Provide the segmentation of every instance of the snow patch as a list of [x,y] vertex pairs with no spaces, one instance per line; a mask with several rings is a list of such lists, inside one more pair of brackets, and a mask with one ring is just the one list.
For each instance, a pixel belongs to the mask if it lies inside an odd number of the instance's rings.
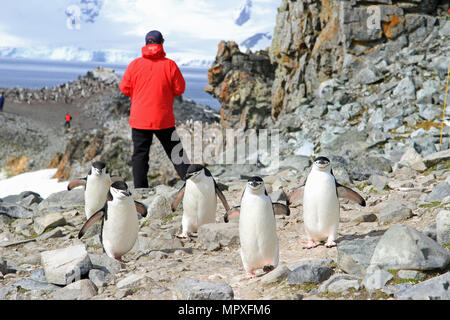
[[26,191],[31,191],[39,194],[43,199],[47,198],[50,194],[62,191],[67,190],[68,182],[60,182],[56,179],[52,179],[53,175],[56,173],[57,169],[46,169],[42,170],[20,174],[10,178],[0,180],[0,199],[10,195],[16,195]]

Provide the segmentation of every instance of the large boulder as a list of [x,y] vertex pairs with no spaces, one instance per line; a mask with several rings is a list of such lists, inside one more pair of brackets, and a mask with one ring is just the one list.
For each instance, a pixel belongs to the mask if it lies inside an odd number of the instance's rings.
[[405,225],[394,225],[386,231],[379,241],[370,260],[370,267],[378,267],[384,269],[394,269],[398,270],[403,269],[426,270],[445,269],[450,262],[450,253],[429,237],[413,228]]

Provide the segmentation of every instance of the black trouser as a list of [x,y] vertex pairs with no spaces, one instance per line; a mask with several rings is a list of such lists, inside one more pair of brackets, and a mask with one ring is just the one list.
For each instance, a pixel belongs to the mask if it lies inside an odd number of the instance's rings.
[[176,132],[175,127],[171,128],[158,130],[145,130],[132,128],[132,139],[134,148],[132,158],[133,175],[135,188],[148,188],[147,174],[149,169],[149,153],[151,144],[152,144],[153,135],[154,133],[161,143],[166,153],[173,165],[180,178],[184,180],[188,168],[190,164],[182,145],[181,141]]

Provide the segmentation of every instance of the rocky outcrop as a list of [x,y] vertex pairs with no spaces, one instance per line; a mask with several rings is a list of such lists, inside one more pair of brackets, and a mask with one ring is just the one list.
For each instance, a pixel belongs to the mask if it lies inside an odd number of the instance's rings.
[[[251,76],[243,76],[244,67],[238,61],[247,61],[248,68],[254,67],[251,56],[267,56],[265,51],[241,53],[233,42],[221,42],[215,62],[209,70],[209,86],[205,89],[221,101],[221,123],[222,127],[265,128],[280,129],[280,163],[295,163],[319,154],[332,158],[332,162],[340,167],[338,177],[340,181],[366,180],[375,175],[383,177],[393,170],[405,166],[417,171],[424,171],[430,167],[423,162],[429,155],[449,148],[450,126],[443,126],[442,142],[440,141],[447,70],[450,60],[449,52],[450,24],[446,15],[449,4],[442,1],[332,1],[326,0],[304,1],[286,1],[280,4],[272,45],[268,51],[270,62],[264,59],[264,74],[254,71]],[[256,110],[253,102],[264,96],[264,107]],[[261,88],[266,78],[264,91],[251,91],[256,81]],[[258,119],[263,110],[267,117],[256,125],[251,119]],[[450,108],[446,108],[445,118],[450,118]]]
[[227,128],[256,128],[267,127],[271,122],[270,112],[271,108],[270,100],[271,92],[271,87],[274,76],[274,70],[266,51],[250,52],[244,53],[240,51],[238,45],[232,41],[227,42],[223,41],[219,44],[218,52],[215,61],[208,71],[208,85],[204,90],[220,101],[221,105],[220,118],[222,127]]
[[[301,99],[313,95],[321,86],[324,81],[334,78],[336,74],[343,76],[342,80],[356,83],[371,84],[383,80],[386,76],[379,62],[395,62],[395,53],[403,48],[428,42],[438,35],[439,27],[445,25],[445,17],[436,17],[445,9],[444,1],[433,0],[427,1],[362,1],[358,0],[344,1],[319,0],[313,1],[291,1],[283,0],[279,9],[272,45],[269,52],[272,63],[277,67],[272,90],[272,115],[277,118],[282,109],[296,108]],[[443,5],[438,8],[440,1]]]

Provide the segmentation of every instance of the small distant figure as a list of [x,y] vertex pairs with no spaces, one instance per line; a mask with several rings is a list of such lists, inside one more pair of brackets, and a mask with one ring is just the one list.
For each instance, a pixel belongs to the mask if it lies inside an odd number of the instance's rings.
[[66,113],[65,118],[65,128],[70,128],[70,123],[72,119],[72,115],[71,117],[70,113]]
[[0,96],[0,112],[4,110],[3,109],[5,99],[3,91]]

